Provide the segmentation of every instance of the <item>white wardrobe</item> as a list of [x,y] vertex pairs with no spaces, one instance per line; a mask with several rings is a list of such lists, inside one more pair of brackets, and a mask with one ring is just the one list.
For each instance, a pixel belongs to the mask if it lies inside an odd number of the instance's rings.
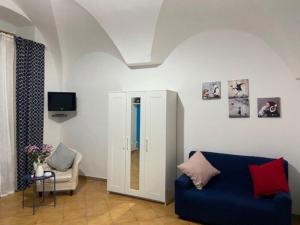
[[174,197],[174,182],[176,178],[176,122],[177,100],[177,93],[172,91],[166,90],[162,91],[121,92],[109,93],[109,100],[108,157],[108,183],[107,187],[108,191],[149,199],[165,203],[170,202]]

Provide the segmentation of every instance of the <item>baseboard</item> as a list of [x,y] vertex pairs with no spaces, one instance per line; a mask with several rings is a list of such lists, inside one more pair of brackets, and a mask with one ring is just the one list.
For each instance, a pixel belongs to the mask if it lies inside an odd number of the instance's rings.
[[107,179],[105,178],[92,177],[92,176],[79,175],[79,177],[80,177],[92,180],[101,181],[107,182]]

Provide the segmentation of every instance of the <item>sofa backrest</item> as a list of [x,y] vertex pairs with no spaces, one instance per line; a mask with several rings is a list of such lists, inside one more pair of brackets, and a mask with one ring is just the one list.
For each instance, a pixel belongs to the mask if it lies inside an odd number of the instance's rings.
[[[201,151],[208,161],[216,168],[221,171],[221,174],[219,180],[222,180],[222,182],[229,182],[237,184],[244,186],[248,186],[252,183],[248,165],[253,164],[260,165],[271,161],[275,159],[261,157],[236,155],[220,153],[206,152]],[[288,177],[288,162],[284,160],[284,165],[287,179]],[[190,158],[196,151],[192,151],[189,156]]]

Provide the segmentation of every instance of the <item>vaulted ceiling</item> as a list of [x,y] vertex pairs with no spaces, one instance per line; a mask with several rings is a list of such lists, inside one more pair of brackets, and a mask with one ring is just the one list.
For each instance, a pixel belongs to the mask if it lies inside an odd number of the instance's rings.
[[124,0],[116,0],[112,1],[104,0],[93,1],[85,0],[76,0],[76,2],[89,12],[106,31],[120,51],[127,64],[131,65],[143,63],[150,63],[152,59],[151,58],[152,45],[155,34],[155,30],[160,10],[163,0],[127,0],[124,5]]
[[[163,0],[62,0],[10,0],[0,0],[0,19],[18,26],[26,26],[32,24],[42,33],[55,57],[56,63],[62,67],[63,63],[69,59],[65,57],[73,57],[76,61],[76,55],[83,54],[89,51],[103,51],[120,59],[130,67],[147,66],[155,66],[162,63],[179,44],[196,34],[210,30],[219,30],[230,29],[249,33],[258,37],[267,43],[290,67],[293,72],[300,74],[300,66],[299,62],[300,56],[300,13],[300,0],[238,0]],[[81,45],[85,40],[91,43],[90,45]],[[75,52],[74,48],[79,49]]]

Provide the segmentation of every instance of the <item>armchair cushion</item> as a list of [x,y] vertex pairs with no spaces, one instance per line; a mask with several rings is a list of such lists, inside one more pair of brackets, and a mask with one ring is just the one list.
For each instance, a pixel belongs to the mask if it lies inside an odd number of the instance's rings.
[[55,150],[51,156],[47,158],[47,164],[58,171],[64,172],[71,168],[71,167],[76,156],[76,153],[68,148],[68,147],[61,143],[60,143],[56,150]]
[[51,168],[48,164],[44,163],[43,165],[43,169],[46,171],[53,171],[55,173],[56,177],[56,182],[58,183],[63,182],[67,182],[72,180],[73,176],[72,177],[73,173],[72,175],[73,171],[73,168],[68,169],[68,170],[63,172],[61,171],[56,170]]

